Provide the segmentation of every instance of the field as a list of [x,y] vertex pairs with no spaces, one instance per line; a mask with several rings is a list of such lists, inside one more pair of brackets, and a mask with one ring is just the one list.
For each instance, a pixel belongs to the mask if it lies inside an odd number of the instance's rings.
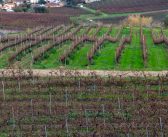
[[39,13],[33,14],[35,13],[28,13],[22,12],[16,13],[0,12],[0,28],[14,29],[21,30],[28,28],[33,28],[37,26],[48,26],[53,25],[70,24],[72,21],[70,19],[71,16],[77,16],[85,14],[88,14],[88,12],[84,10],[77,8],[71,8],[63,7],[61,8],[49,8],[49,13],[42,13],[44,14]]
[[[100,2],[95,2],[91,4],[79,5],[74,8],[65,7],[59,8],[50,8],[48,14],[18,13],[14,13],[0,12],[0,107],[0,137],[168,137],[168,40],[168,29],[160,27],[128,26],[126,25],[115,25],[111,23],[113,19],[117,23],[124,18],[133,13],[141,15],[156,17],[160,21],[166,17],[168,2],[164,0],[126,0],[103,0]],[[10,30],[15,30],[7,34]],[[108,22],[106,24],[99,22]]]
[[94,2],[90,4],[88,4],[88,7],[101,11],[107,13],[117,13],[134,12],[140,12],[151,11],[162,10],[167,9],[168,3],[167,1],[163,0],[127,0],[127,2],[124,1],[126,0],[103,0],[99,2]]
[[168,30],[163,30],[160,28],[153,28],[153,29],[142,27],[113,26],[106,25],[96,26],[89,26],[75,25],[63,25],[43,27],[39,27],[18,33],[12,33],[7,36],[1,37],[0,50],[1,54],[0,55],[0,68],[4,68],[41,69],[45,69],[66,68],[70,69],[107,70],[151,70],[155,71],[168,69],[168,53],[168,46],[167,39]]
[[52,71],[50,77],[40,77],[33,75],[31,70],[27,71],[28,75],[24,75],[20,69],[17,73],[13,71],[11,76],[1,74],[0,95],[0,137],[15,136],[28,136],[35,137],[39,136],[50,137],[90,137],[109,136],[107,137],[118,136],[124,137],[133,136],[143,136],[141,137],[150,136],[160,136],[164,137],[168,136],[168,119],[167,115],[168,99],[168,80],[167,76],[146,77],[145,75],[141,77],[127,77],[125,78],[120,75],[114,77],[110,76],[106,77],[100,77],[95,75],[94,72],[89,74],[87,77],[80,76],[80,74],[73,75],[70,71],[64,76],[53,76]]

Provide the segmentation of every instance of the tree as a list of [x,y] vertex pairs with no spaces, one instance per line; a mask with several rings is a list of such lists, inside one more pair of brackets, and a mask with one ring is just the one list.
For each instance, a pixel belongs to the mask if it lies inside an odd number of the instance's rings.
[[3,4],[5,2],[2,0],[0,0],[0,4]]
[[168,15],[167,15],[164,20],[164,23],[165,27],[168,27]]
[[75,5],[75,4],[74,0],[66,0],[67,6],[71,6]]
[[42,4],[46,4],[46,1],[44,0],[39,0],[39,2],[37,3]]
[[48,12],[47,8],[43,7],[34,7],[35,14],[36,13],[48,13]]

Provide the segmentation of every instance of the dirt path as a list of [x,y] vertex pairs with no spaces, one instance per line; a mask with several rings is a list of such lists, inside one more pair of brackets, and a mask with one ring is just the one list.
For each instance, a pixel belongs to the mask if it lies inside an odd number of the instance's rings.
[[30,75],[43,77],[52,76],[88,76],[95,75],[105,77],[109,76],[118,77],[122,76],[123,77],[145,77],[143,76],[152,77],[163,76],[167,76],[168,78],[168,70],[164,71],[112,71],[94,70],[67,70],[63,69],[51,70],[43,70],[35,69],[31,70],[25,69],[26,70],[10,69],[0,69],[0,77],[5,77],[22,76],[28,76]]

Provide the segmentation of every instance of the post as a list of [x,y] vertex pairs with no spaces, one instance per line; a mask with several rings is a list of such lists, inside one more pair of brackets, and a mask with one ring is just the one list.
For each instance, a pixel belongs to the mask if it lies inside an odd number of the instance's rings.
[[66,103],[66,108],[68,105],[68,97],[67,88],[66,91],[65,95]]
[[3,94],[3,98],[5,102],[5,86],[3,81],[2,80],[2,84]]
[[45,137],[49,136],[47,134],[47,129],[45,124]]
[[31,107],[32,119],[33,121],[33,100],[31,99],[30,103]]
[[88,119],[87,114],[87,110],[85,108],[85,114],[86,120],[85,118],[86,121],[87,133],[89,132],[88,125]]
[[105,128],[105,108],[104,104],[102,104],[102,108],[103,116],[103,122]]
[[13,130],[15,127],[15,119],[14,112],[14,108],[12,106],[12,114],[13,126]]
[[149,137],[149,134],[148,127],[146,127],[146,137]]
[[161,135],[161,137],[164,137],[163,128],[162,118],[160,117],[159,116],[160,123]]
[[50,116],[52,111],[52,109],[51,111],[52,107],[52,102],[51,97],[51,93],[50,93],[49,97],[50,99],[49,106]]
[[120,111],[121,107],[120,98],[118,96],[118,108]]
[[19,93],[21,91],[20,82],[19,80],[18,83]]
[[69,133],[68,124],[68,120],[66,116],[66,126],[65,124],[66,127],[67,137],[69,137]]

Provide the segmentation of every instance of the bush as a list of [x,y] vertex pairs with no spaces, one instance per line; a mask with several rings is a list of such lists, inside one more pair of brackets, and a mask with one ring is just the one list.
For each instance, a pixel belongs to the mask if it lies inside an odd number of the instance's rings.
[[48,13],[48,12],[47,8],[43,7],[35,7],[34,9],[35,13]]
[[168,27],[168,15],[167,15],[164,20],[164,23],[165,27]]
[[28,8],[24,7],[17,7],[13,9],[15,12],[27,12],[28,10]]
[[46,1],[44,0],[39,0],[39,2],[37,3],[42,4],[46,4]]

